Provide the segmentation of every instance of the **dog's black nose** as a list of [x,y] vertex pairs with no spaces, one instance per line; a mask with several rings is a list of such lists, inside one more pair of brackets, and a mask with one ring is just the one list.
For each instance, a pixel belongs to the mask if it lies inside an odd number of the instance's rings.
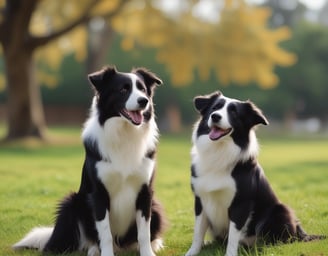
[[139,97],[137,101],[139,105],[139,106],[143,108],[147,105],[148,101],[148,99],[144,97],[140,97],[140,99]]
[[219,122],[221,119],[222,118],[221,115],[220,115],[216,113],[215,113],[211,115],[211,118],[213,122]]

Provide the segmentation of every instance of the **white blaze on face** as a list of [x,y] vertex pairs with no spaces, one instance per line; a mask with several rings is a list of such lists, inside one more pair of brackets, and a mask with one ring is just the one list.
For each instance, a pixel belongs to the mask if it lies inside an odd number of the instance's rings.
[[[131,111],[140,110],[140,106],[138,102],[138,99],[141,98],[147,98],[146,94],[142,91],[137,88],[137,81],[141,79],[136,75],[132,73],[128,73],[130,74],[126,74],[131,78],[132,84],[132,88],[131,93],[125,105],[126,109],[129,111]],[[148,107],[146,106],[144,109],[145,109]]]
[[[209,127],[213,127],[215,125],[219,126],[220,128],[225,129],[231,128],[231,125],[229,121],[227,109],[227,105],[225,103],[225,105],[222,109],[212,112],[208,120],[208,125]],[[213,116],[216,115],[220,116],[220,120],[217,122],[213,121],[212,115]]]
[[[144,118],[143,115],[143,111],[148,108],[149,102],[145,90],[141,90],[137,85],[138,81],[142,83],[139,77],[132,73],[127,74],[131,80],[132,84],[131,92],[125,104],[125,108],[121,111],[121,114],[135,125],[139,125],[143,123]],[[143,102],[142,104],[142,100],[144,100]]]
[[210,139],[215,140],[217,140],[222,137],[228,134],[232,131],[232,126],[229,121],[229,118],[228,107],[231,102],[239,102],[236,100],[232,99],[221,96],[220,99],[224,99],[225,101],[224,105],[220,108],[217,110],[213,111],[210,115],[207,123],[211,130],[209,135]]

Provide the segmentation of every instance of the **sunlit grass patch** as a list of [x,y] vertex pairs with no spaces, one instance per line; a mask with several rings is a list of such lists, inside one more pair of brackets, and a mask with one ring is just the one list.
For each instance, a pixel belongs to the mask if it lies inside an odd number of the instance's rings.
[[[31,147],[17,144],[0,148],[0,255],[40,255],[39,252],[27,250],[20,252],[12,252],[11,245],[21,239],[32,227],[40,225],[52,225],[57,202],[68,193],[77,190],[80,184],[81,170],[84,158],[84,152],[80,138],[80,127],[74,128],[57,127],[50,129],[50,133],[63,140],[53,144],[44,144]],[[291,206],[295,211],[306,231],[311,234],[328,234],[328,144],[327,140],[284,139],[265,137],[260,139],[261,148],[260,161],[274,189],[281,200]],[[162,256],[183,255],[188,249],[192,241],[194,220],[193,213],[193,198],[190,186],[190,134],[179,136],[161,135],[157,156],[158,161],[155,185],[155,195],[163,204],[169,223],[164,235],[165,247],[158,255]],[[328,241],[324,241],[272,246],[258,246],[250,249],[240,248],[239,253],[244,256],[255,255],[302,255],[306,256],[323,255],[328,255]],[[209,243],[200,254],[201,256],[224,255],[225,247],[216,243]],[[139,255],[134,253],[125,253],[120,255],[128,256]],[[82,255],[77,253],[69,255]]]

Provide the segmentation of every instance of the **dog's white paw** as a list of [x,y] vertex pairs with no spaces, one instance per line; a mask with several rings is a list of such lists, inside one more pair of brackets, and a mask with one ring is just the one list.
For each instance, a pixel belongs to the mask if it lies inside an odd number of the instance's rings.
[[92,245],[94,246],[90,246],[88,249],[87,256],[100,256],[100,251],[98,246],[96,245]]
[[105,247],[101,249],[101,256],[114,256],[114,253],[112,248],[108,247]]
[[140,252],[140,256],[156,256],[154,252],[152,251],[149,251],[145,252]]
[[192,246],[185,255],[186,256],[193,256],[197,255],[200,251],[200,248],[196,248]]

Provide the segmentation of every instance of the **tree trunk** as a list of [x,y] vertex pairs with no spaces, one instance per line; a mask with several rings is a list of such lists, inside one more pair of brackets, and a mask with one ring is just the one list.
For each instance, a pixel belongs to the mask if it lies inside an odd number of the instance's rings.
[[45,126],[43,108],[41,101],[40,89],[35,78],[35,66],[33,60],[33,54],[36,48],[32,43],[32,38],[28,31],[31,17],[38,3],[38,0],[31,0],[27,1],[21,0],[7,0],[5,9],[3,22],[1,23],[0,40],[3,48],[3,52],[6,80],[6,88],[8,96],[7,101],[7,121],[8,128],[7,135],[5,139],[9,140],[18,139],[29,136],[32,136],[43,139]]
[[[96,19],[91,20],[88,29],[88,52],[86,64],[86,71],[88,74],[96,71],[106,65],[105,61],[111,44],[114,37],[114,30],[107,24],[106,24],[104,19],[98,18],[94,18]],[[103,22],[103,24],[95,25],[91,25],[97,22],[99,23]]]
[[[35,36],[29,31],[31,18],[40,0],[5,0],[5,6],[2,10],[2,18],[0,21],[0,42],[3,48],[4,60],[6,71],[6,76],[8,99],[7,98],[8,127],[7,140],[17,139],[32,136],[44,139],[45,121],[39,86],[35,78],[35,64],[33,60],[33,53],[39,48],[56,39],[80,25],[88,22],[92,17],[90,11],[99,1],[90,1],[88,7],[76,18],[61,28],[43,36]],[[104,18],[109,19],[118,13],[128,1],[121,0],[116,9],[104,15]],[[111,30],[107,34],[103,36],[108,38],[99,45],[99,49],[104,49],[105,44],[110,40]],[[102,58],[99,55],[98,59]]]
[[38,137],[36,138],[44,139],[44,135],[45,125],[43,108],[41,98],[40,89],[35,78],[35,65],[32,57],[32,53],[25,48],[19,51],[16,49],[7,49],[4,52],[4,58],[6,70],[7,88],[8,97],[7,101],[8,125],[8,131],[6,139],[9,140],[17,139],[29,136]]

